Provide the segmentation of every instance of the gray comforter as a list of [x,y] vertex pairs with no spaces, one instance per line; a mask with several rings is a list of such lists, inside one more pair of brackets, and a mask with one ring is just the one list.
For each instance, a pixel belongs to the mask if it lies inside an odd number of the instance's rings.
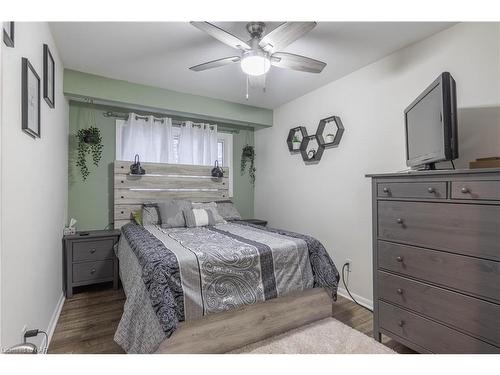
[[155,351],[163,340],[171,336],[181,321],[198,319],[205,315],[220,312],[282,296],[292,292],[315,287],[329,288],[335,299],[339,276],[338,271],[321,243],[312,237],[281,230],[256,226],[241,222],[233,222],[209,227],[164,229],[159,226],[139,226],[131,223],[124,226],[116,254],[120,260],[120,276],[127,297],[122,318],[115,336],[115,341],[130,353],[147,353]]

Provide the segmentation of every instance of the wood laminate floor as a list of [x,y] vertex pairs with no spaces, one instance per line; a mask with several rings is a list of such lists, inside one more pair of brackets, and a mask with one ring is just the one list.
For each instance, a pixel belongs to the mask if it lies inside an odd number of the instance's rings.
[[[49,348],[49,353],[77,353],[110,354],[124,353],[122,349],[112,340],[122,314],[125,297],[122,289],[116,290],[93,286],[85,288],[79,293],[75,293],[73,298],[65,301],[62,311]],[[367,335],[372,336],[372,313],[347,299],[340,296],[334,306],[334,318],[355,329]],[[383,344],[400,353],[415,353],[410,349],[383,335]]]

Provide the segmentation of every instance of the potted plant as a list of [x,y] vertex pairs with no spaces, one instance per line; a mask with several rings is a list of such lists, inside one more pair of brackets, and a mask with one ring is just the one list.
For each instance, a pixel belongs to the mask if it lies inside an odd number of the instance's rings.
[[333,143],[334,139],[335,139],[335,135],[331,133],[330,133],[325,136],[325,143]]
[[245,171],[247,163],[248,162],[250,162],[249,171],[249,175],[252,186],[255,182],[255,173],[256,169],[254,165],[255,157],[255,153],[254,146],[247,145],[243,148],[242,152],[241,161],[241,174],[243,175]]
[[299,150],[301,142],[296,134],[293,137],[292,142],[292,146],[293,150]]
[[100,134],[100,130],[96,127],[92,126],[91,127],[83,129],[78,130],[77,137],[78,141],[77,152],[77,159],[76,164],[80,169],[82,176],[83,180],[86,180],[90,172],[86,163],[87,154],[92,154],[93,164],[97,167],[102,157],[102,151],[103,147],[102,142],[102,138]]

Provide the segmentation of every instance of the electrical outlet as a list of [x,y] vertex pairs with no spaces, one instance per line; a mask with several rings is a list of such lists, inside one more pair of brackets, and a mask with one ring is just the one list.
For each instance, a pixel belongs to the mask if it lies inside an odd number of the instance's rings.
[[348,264],[347,269],[347,270],[349,273],[352,272],[352,267],[353,267],[352,263],[353,263],[351,259],[346,259],[345,263],[347,263]]

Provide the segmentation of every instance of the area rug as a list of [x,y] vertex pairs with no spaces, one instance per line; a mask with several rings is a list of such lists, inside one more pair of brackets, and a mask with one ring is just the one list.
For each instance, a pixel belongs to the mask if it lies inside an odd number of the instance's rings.
[[327,318],[287,332],[277,336],[248,345],[230,352],[229,354],[396,354],[393,350],[379,343],[372,338],[332,318]]

